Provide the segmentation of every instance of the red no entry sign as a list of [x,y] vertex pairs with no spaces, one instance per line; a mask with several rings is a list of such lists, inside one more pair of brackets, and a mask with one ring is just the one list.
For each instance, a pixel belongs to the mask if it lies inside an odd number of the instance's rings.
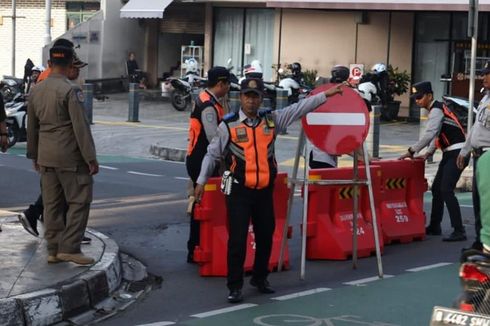
[[[365,103],[355,91],[348,87],[344,87],[343,95],[338,95],[328,98],[326,102],[314,111],[307,114],[302,120],[304,131],[309,140],[318,148],[330,154],[339,155],[350,153],[361,146],[367,136],[369,128],[369,114]],[[313,90],[311,94],[316,94],[324,91],[336,85],[334,84],[325,84]]]

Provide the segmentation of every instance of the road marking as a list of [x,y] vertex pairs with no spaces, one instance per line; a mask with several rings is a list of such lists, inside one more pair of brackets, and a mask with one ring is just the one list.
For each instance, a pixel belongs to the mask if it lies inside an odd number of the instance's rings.
[[24,154],[17,154],[18,157],[26,157],[26,155]]
[[188,128],[178,127],[174,127],[157,125],[137,124],[136,124],[132,122],[122,122],[105,121],[95,120],[94,123],[96,124],[114,126],[126,126],[143,128],[162,129],[173,130],[185,132],[188,132]]
[[191,315],[191,317],[201,318],[205,318],[207,317],[216,315],[245,309],[257,306],[257,304],[253,304],[249,303],[251,304],[242,304],[226,308],[219,309],[202,313]]
[[444,263],[439,263],[430,265],[422,266],[414,268],[408,269],[405,271],[410,272],[417,272],[432,269],[445,266],[451,265],[454,263],[442,262]]
[[[362,279],[352,281],[343,283],[345,285],[352,285],[352,286],[356,285],[360,285],[371,282],[376,281],[381,279],[377,276],[373,276],[375,277],[370,277]],[[382,277],[385,279],[395,277],[392,275],[388,275],[386,274]]]
[[282,301],[300,297],[309,295],[323,292],[332,290],[330,289],[332,288],[315,288],[317,289],[313,289],[290,294],[282,296],[272,298],[270,299],[275,300]]
[[175,322],[163,321],[161,322],[152,323],[148,324],[144,324],[136,325],[137,326],[160,326],[175,325]]
[[103,169],[114,170],[118,170],[119,168],[108,166],[103,165],[99,165],[99,167]]
[[185,181],[189,180],[189,177],[173,177],[176,179],[181,180],[185,180]]
[[145,176],[159,177],[163,177],[163,175],[159,175],[155,174],[145,173],[134,171],[129,171],[126,173],[131,174]]
[[460,207],[469,208],[473,208],[473,205],[460,205]]

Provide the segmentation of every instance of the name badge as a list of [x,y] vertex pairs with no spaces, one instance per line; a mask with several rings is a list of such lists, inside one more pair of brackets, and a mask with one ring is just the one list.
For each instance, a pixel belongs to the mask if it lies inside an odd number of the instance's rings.
[[236,128],[237,143],[238,142],[248,142],[248,139],[247,132],[246,128],[242,127],[243,128]]

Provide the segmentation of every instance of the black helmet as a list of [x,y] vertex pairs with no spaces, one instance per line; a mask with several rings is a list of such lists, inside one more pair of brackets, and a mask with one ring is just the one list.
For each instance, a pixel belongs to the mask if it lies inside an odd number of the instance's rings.
[[334,83],[341,83],[348,80],[350,73],[350,69],[345,66],[337,65],[332,68],[331,73],[331,82]]
[[291,64],[290,67],[291,70],[293,75],[297,75],[301,73],[302,68],[300,63],[296,62],[295,62]]

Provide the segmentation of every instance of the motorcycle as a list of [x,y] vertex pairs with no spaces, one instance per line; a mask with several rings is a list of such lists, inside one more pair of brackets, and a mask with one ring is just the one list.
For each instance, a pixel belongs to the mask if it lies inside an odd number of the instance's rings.
[[27,140],[27,103],[24,96],[20,94],[17,94],[12,101],[5,103],[6,120],[8,139],[8,146],[9,148],[13,146],[18,142],[23,142]]
[[480,251],[471,249],[463,252],[460,262],[459,276],[463,290],[452,308],[437,306],[433,308],[430,325],[432,326],[449,325],[490,325],[490,254],[484,253]]
[[[464,129],[467,130],[468,118],[468,112],[470,108],[470,104],[467,98],[448,96],[443,96],[443,101],[453,113],[457,116],[459,121]],[[473,106],[473,122],[475,121],[478,104],[476,101]]]
[[185,65],[187,69],[185,76],[181,78],[175,78],[171,77],[167,79],[170,83],[173,88],[173,90],[170,96],[173,107],[178,111],[183,111],[191,104],[192,98],[192,93],[193,89],[199,88],[206,87],[207,81],[205,78],[200,77],[199,72],[199,66],[198,62],[194,58],[190,58],[185,61]]
[[23,79],[13,77],[9,76],[4,76],[4,77],[0,82],[1,89],[0,90],[1,93],[5,102],[11,102],[17,94],[23,94],[24,92],[24,83]]
[[295,103],[304,98],[311,92],[311,88],[305,85],[301,69],[301,65],[296,62],[286,67],[292,72],[286,75],[284,69],[280,68],[278,71],[279,78],[280,80],[278,86],[283,89],[288,91],[288,100],[289,104]]

